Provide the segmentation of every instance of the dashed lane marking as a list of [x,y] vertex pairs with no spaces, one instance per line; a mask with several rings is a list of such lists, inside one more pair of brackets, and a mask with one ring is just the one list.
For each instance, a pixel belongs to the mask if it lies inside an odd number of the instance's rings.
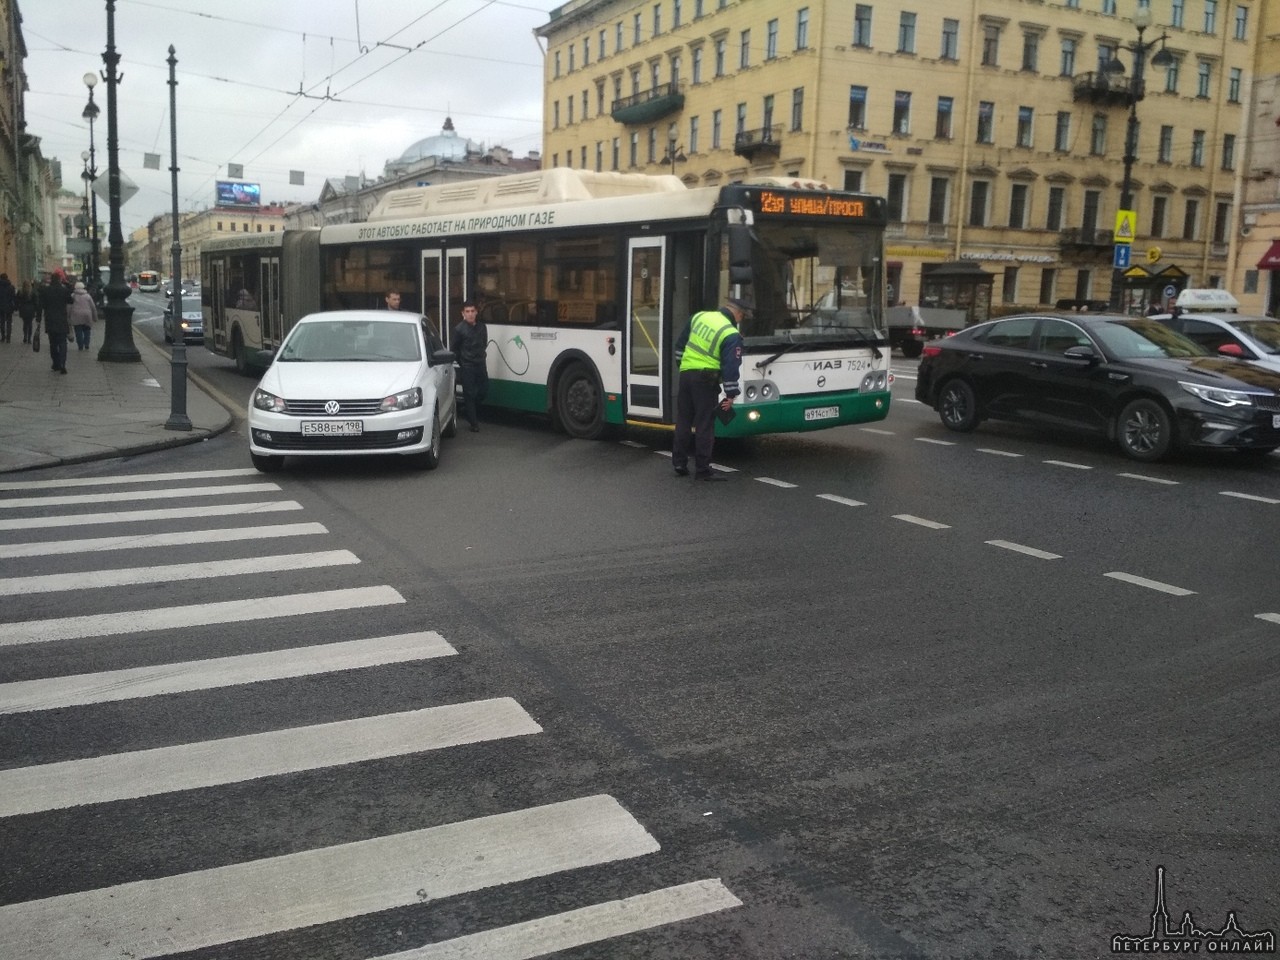
[[895,431],[868,427],[861,427],[860,429],[864,432],[888,436],[896,436]]
[[162,664],[96,673],[54,677],[0,684],[0,715],[135,699],[359,669],[456,655],[456,650],[433,630],[331,643],[222,658]]
[[1092,470],[1092,466],[1072,462],[1056,460],[1045,460],[1042,462],[1049,465],[1060,466],[1066,468],[1080,470]]
[[977,448],[977,452],[993,455],[1014,458],[1021,458],[1023,454],[992,448]]
[[1231,491],[1221,491],[1219,495],[1246,500],[1271,504],[1280,504],[1280,499],[1271,498],[1267,497]]
[[906,514],[900,514],[898,515],[893,515],[893,518],[931,529],[939,530],[944,529],[950,529],[949,525]]
[[1004,540],[987,540],[987,544],[1041,559],[1050,560],[1063,558],[1060,555]]
[[1183,596],[1194,595],[1195,591],[1189,590],[1161,582],[1121,572],[1107,572],[1104,576],[1139,586],[1176,596]]
[[1119,473],[1118,476],[1157,484],[1168,485],[1180,485],[1180,482],[1163,478],[1145,475],[1130,473]]
[[792,489],[797,488],[797,484],[792,483],[768,477],[756,477],[755,479],[759,482],[773,486],[786,489]]
[[1256,615],[1256,618],[1259,619],[1270,622],[1280,624],[1280,613],[1261,613]]
[[859,501],[832,494],[817,494],[817,498],[826,500],[848,506],[853,507],[866,506],[864,502]]
[[937,445],[955,446],[957,442],[924,437],[916,437],[915,440],[919,442]]

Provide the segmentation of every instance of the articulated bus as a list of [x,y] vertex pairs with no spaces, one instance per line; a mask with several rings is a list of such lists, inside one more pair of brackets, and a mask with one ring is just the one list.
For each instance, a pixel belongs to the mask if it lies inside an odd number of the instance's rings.
[[799,431],[884,419],[890,404],[889,348],[884,331],[884,241],[887,212],[882,198],[835,191],[813,181],[772,179],[688,189],[678,177],[554,170],[388,192],[365,222],[206,244],[202,250],[206,344],[244,368],[279,342],[293,320],[316,309],[381,308],[387,291],[401,292],[402,308],[420,311],[447,346],[464,299],[476,299],[490,335],[488,405],[549,414],[571,436],[594,439],[610,425],[673,423],[677,372],[674,344],[691,314],[716,307],[728,296],[753,296],[755,315],[743,321],[742,395],[733,421],[715,427],[721,437]]
[[145,270],[138,273],[138,290],[141,292],[159,292],[161,280],[159,272],[153,271],[149,271]]

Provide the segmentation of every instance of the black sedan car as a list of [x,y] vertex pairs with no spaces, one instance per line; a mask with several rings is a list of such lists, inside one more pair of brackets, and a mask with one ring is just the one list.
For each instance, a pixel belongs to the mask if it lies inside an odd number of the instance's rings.
[[1280,448],[1280,375],[1241,360],[1217,356],[1163,324],[1148,319],[1116,315],[1039,314],[1008,317],[974,326],[925,346],[916,384],[916,399],[937,410],[945,427],[962,432],[972,431],[983,419],[1001,419],[1071,429],[1114,439],[1128,457],[1153,462],[1182,447],[1231,448],[1262,455]]

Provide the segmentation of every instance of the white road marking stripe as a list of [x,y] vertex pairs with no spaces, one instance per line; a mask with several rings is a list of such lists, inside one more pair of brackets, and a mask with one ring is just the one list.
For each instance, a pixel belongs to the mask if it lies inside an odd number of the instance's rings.
[[719,879],[706,879],[535,919],[380,957],[373,960],[527,960],[629,934],[741,906],[742,902],[727,889]]
[[1280,504],[1280,499],[1276,499],[1262,496],[1230,491],[1221,491],[1219,495],[1270,504]]
[[902,514],[900,515],[893,515],[893,518],[901,520],[935,530],[950,529],[949,525],[944,524],[911,515]]
[[1023,454],[992,448],[977,448],[977,451],[982,453],[1013,458],[1019,458],[1023,456]]
[[1177,596],[1193,595],[1195,591],[1189,590],[1141,577],[1121,572],[1108,572],[1104,576],[1125,582]]
[[768,477],[756,477],[755,479],[759,482],[781,488],[790,489],[797,488],[796,484]]
[[183,563],[130,568],[116,568],[37,576],[0,578],[0,596],[18,596],[29,593],[33,594],[179,581],[198,581],[213,577],[232,576],[359,564],[361,560],[348,550],[327,551]]
[[4,520],[0,518],[0,530],[32,529],[120,523],[134,523],[139,521],[266,513],[299,510],[303,509],[301,504],[296,501],[269,501],[234,504],[226,504],[93,514],[68,515]]
[[987,544],[1028,555],[1034,557],[1047,560],[1056,559],[1062,559],[1061,555],[1056,554],[1044,551],[1034,548],[1003,540],[988,540]]
[[328,533],[328,529],[319,523],[297,523],[237,528],[194,530],[152,534],[138,534],[112,537],[20,543],[0,546],[0,558],[14,558],[162,547],[178,545],[234,542],[255,539],[272,539]]
[[0,685],[0,715],[149,697],[350,670],[455,655],[457,651],[434,630],[212,659],[165,664],[105,672],[11,682]]
[[1172,480],[1156,477],[1131,473],[1119,473],[1118,476],[1125,478],[1134,479],[1157,484],[1170,485],[1179,485],[1181,482]]
[[660,845],[613,797],[598,795],[518,811],[288,855],[0,907],[0,954],[11,960],[101,960],[103,956],[158,957],[441,899],[459,894],[656,852]]
[[0,818],[234,783],[542,732],[541,728],[512,698],[500,698],[355,719],[0,771]]
[[621,445],[639,449],[643,449],[647,446],[640,442],[632,440],[623,440],[619,442]]
[[1071,462],[1056,460],[1043,460],[1044,464],[1059,466],[1072,469],[1083,470],[1092,470],[1091,466]]
[[672,452],[668,450],[655,450],[654,452],[659,455],[664,457],[671,458],[672,456]]
[[89,478],[75,478],[55,480],[0,483],[0,491],[51,489],[63,489],[72,487],[109,485],[151,482],[165,482],[179,480],[210,479],[257,475],[258,471],[254,467],[244,468],[147,474],[131,474]]
[[831,494],[817,494],[818,498],[852,507],[865,506],[864,502],[859,501]]
[[198,487],[186,487],[152,490],[139,490],[111,493],[86,494],[8,499],[0,499],[0,508],[33,507],[73,504],[86,504],[158,499],[177,500],[189,497],[195,497],[275,492],[281,490],[275,483],[254,483],[250,484],[234,484]]
[[920,404],[923,402],[910,398],[894,396],[892,402],[895,403],[901,403]]
[[1261,613],[1256,615],[1256,618],[1259,619],[1270,622],[1280,624],[1280,613]]
[[396,590],[386,585],[300,594],[259,597],[212,603],[9,623],[0,623],[0,647],[58,640],[117,635],[150,631],[277,618],[407,602]]
[[864,432],[882,435],[891,436],[895,435],[895,431],[876,428],[864,427],[858,428]]
[[711,465],[712,468],[719,471],[731,473],[740,472],[735,468],[726,466],[713,462]]
[[957,444],[952,441],[947,441],[923,437],[913,438],[918,442],[928,443],[930,444],[952,446]]

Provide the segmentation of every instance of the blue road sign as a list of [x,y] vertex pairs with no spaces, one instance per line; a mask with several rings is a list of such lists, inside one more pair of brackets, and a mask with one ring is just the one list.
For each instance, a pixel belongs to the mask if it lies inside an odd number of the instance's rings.
[[1114,269],[1125,269],[1129,268],[1131,261],[1130,257],[1131,251],[1131,244],[1117,244],[1114,246],[1113,263]]

